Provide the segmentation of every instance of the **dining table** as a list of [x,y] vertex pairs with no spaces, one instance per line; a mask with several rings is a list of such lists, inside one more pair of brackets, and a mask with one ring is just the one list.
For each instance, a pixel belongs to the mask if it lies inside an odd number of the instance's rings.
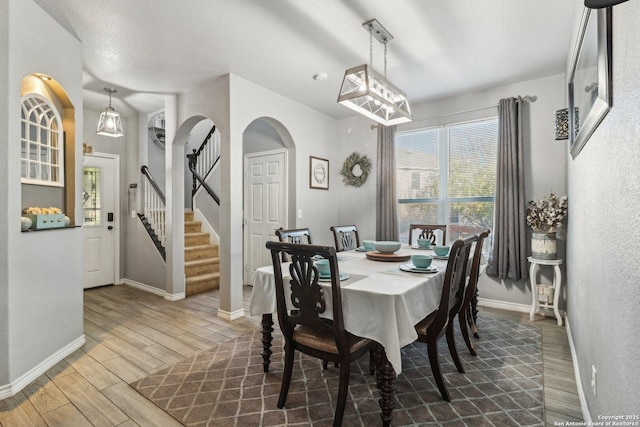
[[[391,257],[380,256],[377,251],[351,250],[337,253],[345,330],[354,335],[371,339],[379,344],[381,349],[379,368],[381,418],[384,426],[391,425],[396,376],[402,372],[401,348],[415,341],[418,337],[414,325],[438,308],[447,264],[447,257],[438,257],[429,249],[404,245]],[[262,315],[261,327],[263,350],[263,370],[268,373],[270,361],[273,326],[273,315],[276,311],[276,289],[273,265],[257,268],[253,278],[253,286],[250,302],[250,315]],[[433,255],[431,271],[414,269],[409,258],[415,253]],[[330,301],[331,283],[322,283],[326,301]],[[282,262],[282,275],[289,276],[289,262]],[[325,314],[329,319],[332,311],[328,306]]]

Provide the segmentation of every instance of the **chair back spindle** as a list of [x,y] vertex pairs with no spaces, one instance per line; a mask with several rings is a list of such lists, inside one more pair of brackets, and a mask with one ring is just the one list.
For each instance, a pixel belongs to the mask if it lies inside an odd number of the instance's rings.
[[330,227],[331,232],[332,231],[334,239],[336,251],[338,252],[350,250],[360,247],[360,240],[356,225],[348,225],[346,226],[334,226]]

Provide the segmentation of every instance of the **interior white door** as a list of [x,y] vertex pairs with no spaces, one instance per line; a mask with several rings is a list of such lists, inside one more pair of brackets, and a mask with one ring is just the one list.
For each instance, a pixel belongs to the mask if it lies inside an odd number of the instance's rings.
[[288,204],[286,186],[287,175],[286,164],[286,151],[273,152],[246,156],[245,169],[247,177],[245,187],[245,210],[246,226],[245,231],[246,241],[244,282],[249,285],[257,268],[271,264],[270,254],[265,247],[266,242],[270,240],[278,240],[274,230],[287,224],[286,212]]
[[84,289],[116,283],[116,235],[117,231],[115,215],[119,212],[116,201],[117,165],[116,159],[108,157],[101,157],[97,155],[86,155],[83,165],[82,190],[83,200],[84,267],[83,272],[83,279]]

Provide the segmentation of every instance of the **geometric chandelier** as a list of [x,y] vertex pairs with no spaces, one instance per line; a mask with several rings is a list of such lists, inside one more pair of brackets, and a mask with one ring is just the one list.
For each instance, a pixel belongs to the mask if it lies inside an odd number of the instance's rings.
[[111,107],[111,95],[117,92],[117,90],[110,88],[103,88],[109,95],[109,105],[100,115],[96,133],[100,135],[115,137],[119,137],[124,135],[122,121],[120,115]]
[[[370,37],[370,65],[365,64],[346,70],[338,99],[339,103],[382,124],[388,126],[412,121],[412,117],[407,95],[386,79],[387,59],[387,42],[394,38],[375,18],[364,23],[363,27],[369,31]],[[374,36],[384,47],[384,76],[374,70],[372,66],[373,58],[373,49],[372,40]]]

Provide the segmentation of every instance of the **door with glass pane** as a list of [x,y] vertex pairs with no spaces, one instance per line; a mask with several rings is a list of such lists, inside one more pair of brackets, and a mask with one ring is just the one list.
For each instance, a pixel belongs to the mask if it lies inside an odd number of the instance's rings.
[[87,155],[84,161],[82,181],[82,204],[84,247],[84,260],[83,279],[84,289],[88,288],[112,284],[116,284],[116,239],[117,233],[115,216],[118,211],[116,207],[116,187],[117,165],[116,159],[94,155]]

